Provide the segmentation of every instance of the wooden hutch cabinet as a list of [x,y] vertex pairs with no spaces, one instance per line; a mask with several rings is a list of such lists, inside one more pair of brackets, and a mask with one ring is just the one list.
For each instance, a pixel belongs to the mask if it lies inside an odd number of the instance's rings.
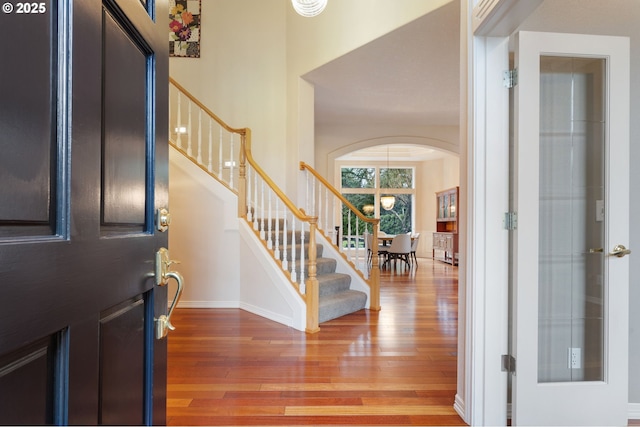
[[449,263],[453,265],[458,265],[458,222],[459,194],[459,187],[444,190],[436,193],[437,203],[437,207],[436,232],[433,233],[433,259]]

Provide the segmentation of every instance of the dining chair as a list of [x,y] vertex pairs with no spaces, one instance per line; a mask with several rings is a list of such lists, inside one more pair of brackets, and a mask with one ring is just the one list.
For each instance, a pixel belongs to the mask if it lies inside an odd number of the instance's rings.
[[373,235],[368,233],[365,234],[366,239],[365,240],[367,251],[367,261],[369,265],[371,264],[372,254]]
[[[373,252],[372,248],[374,243],[373,240],[373,234],[367,234],[366,241],[368,257],[368,262],[370,266],[371,264]],[[386,255],[388,247],[383,245],[378,244],[378,258],[386,258]]]
[[417,267],[417,260],[416,251],[418,247],[420,235],[420,233],[416,233],[412,235],[411,248],[411,257],[412,259],[416,264]]
[[385,263],[388,263],[390,266],[391,261],[394,260],[394,266],[398,259],[407,263],[407,267],[410,267],[411,241],[411,236],[408,234],[397,234],[393,239],[390,246],[388,247],[386,259]]

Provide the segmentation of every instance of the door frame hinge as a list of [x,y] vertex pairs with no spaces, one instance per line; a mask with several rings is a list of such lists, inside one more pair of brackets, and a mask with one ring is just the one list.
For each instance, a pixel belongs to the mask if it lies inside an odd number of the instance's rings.
[[516,362],[515,358],[511,355],[505,354],[507,355],[501,355],[501,368],[502,372],[514,373],[515,375],[516,367]]
[[504,228],[507,230],[516,230],[517,228],[517,221],[518,219],[517,212],[505,212],[504,219]]
[[504,87],[508,88],[512,88],[518,84],[518,71],[517,69],[514,69],[510,70],[504,71],[503,76],[503,83]]

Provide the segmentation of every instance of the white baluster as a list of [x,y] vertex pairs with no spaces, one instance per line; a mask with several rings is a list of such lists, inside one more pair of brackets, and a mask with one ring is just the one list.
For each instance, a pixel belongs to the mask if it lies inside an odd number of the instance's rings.
[[234,172],[235,168],[234,157],[234,135],[235,134],[231,133],[230,138],[230,160],[229,158],[230,164],[230,171],[229,186],[234,189]]
[[198,145],[197,150],[198,152],[197,157],[197,161],[198,165],[202,165],[202,111],[200,108],[198,111]]
[[254,210],[253,214],[254,228],[256,231],[260,228],[259,227],[257,216],[258,204],[258,174],[256,170],[254,168],[254,201],[253,206]]
[[176,127],[177,139],[176,137],[177,142],[177,146],[181,149],[182,149],[181,135],[182,134],[181,129],[181,94],[178,90],[177,99],[177,122]]
[[325,222],[324,226],[324,230],[328,230],[329,224],[329,193],[330,193],[328,189],[325,189],[325,215],[324,222]]
[[352,252],[352,239],[351,218],[351,211],[347,207],[346,211],[348,218],[348,236],[347,240],[348,254],[349,258],[351,258]]
[[310,209],[309,194],[310,193],[309,188],[311,178],[310,175],[311,175],[308,171],[305,175],[305,188],[304,186],[305,192],[305,209],[309,214],[313,215],[313,213]]
[[305,257],[305,250],[304,246],[305,238],[304,222],[301,221],[300,226],[300,247],[301,245],[300,252],[300,291],[302,294],[306,294],[305,281],[305,274],[304,276],[305,268],[305,263],[304,265]]
[[279,197],[275,197],[275,215],[276,213],[275,222],[275,246],[274,257],[278,260],[280,260],[280,244],[279,235],[280,231],[279,210]]
[[[334,241],[335,243],[337,233],[336,232],[336,216],[337,218],[336,211],[336,206],[340,203],[338,199],[334,199],[334,203],[332,205],[332,216],[331,214],[332,222],[331,231],[335,234],[334,237]],[[336,244],[338,246],[338,250],[341,251],[341,246],[338,241]]]
[[291,278],[292,282],[297,283],[296,264],[296,252],[295,247],[296,239],[295,235],[296,219],[292,212],[291,218],[292,216],[291,237],[291,251],[290,249],[292,263],[291,270]]
[[268,235],[267,246],[269,250],[273,249],[272,234],[272,196],[273,192],[269,190],[268,197],[268,221],[267,219],[268,225],[267,224],[268,230]]
[[312,182],[311,180],[312,186],[312,193],[311,197],[312,203],[312,207],[311,211],[313,212],[313,215],[317,215],[316,206],[316,182],[315,177],[312,177]]
[[359,241],[360,243],[359,224],[360,220],[357,216],[355,217],[356,223],[356,228],[355,235],[356,233],[355,240],[356,244],[355,255],[355,263],[357,269],[359,265],[360,253]]
[[[318,227],[322,230],[323,230],[322,225],[322,185],[319,180],[318,183]],[[325,188],[325,194],[327,190]]]
[[189,157],[192,157],[192,120],[191,116],[192,112],[192,103],[189,99],[188,106],[188,123],[187,127],[188,137],[187,153]]
[[261,193],[260,198],[261,196],[260,207],[261,212],[260,219],[260,239],[264,241],[265,239],[264,221],[265,215],[264,208],[265,202],[264,204],[265,183],[263,179],[261,177]]
[[208,148],[208,162],[207,169],[211,174],[212,170],[212,156],[213,144],[212,135],[213,119],[209,118],[209,127]]
[[223,180],[223,129],[221,126],[220,131],[219,151],[218,156],[219,160],[218,171],[218,179]]
[[247,221],[252,224],[253,218],[252,200],[251,198],[252,192],[251,187],[252,189],[252,183],[251,178],[252,168],[247,164],[246,172],[247,194],[246,192],[247,215]]
[[283,245],[282,268],[284,271],[288,271],[288,257],[287,242],[288,238],[287,231],[287,227],[286,212],[287,214],[286,208],[286,204],[284,209],[283,216],[284,219],[283,224]]

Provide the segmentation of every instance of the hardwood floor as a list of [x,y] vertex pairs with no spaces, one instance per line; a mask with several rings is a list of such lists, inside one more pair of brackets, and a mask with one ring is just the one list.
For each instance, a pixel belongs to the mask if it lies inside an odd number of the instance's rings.
[[456,390],[457,326],[457,268],[429,259],[419,259],[417,268],[402,272],[383,270],[381,277],[381,312],[372,312],[365,310],[322,324],[320,333],[309,335],[238,309],[176,309],[172,321],[177,329],[169,335],[168,383],[168,425],[466,425],[453,409]]

